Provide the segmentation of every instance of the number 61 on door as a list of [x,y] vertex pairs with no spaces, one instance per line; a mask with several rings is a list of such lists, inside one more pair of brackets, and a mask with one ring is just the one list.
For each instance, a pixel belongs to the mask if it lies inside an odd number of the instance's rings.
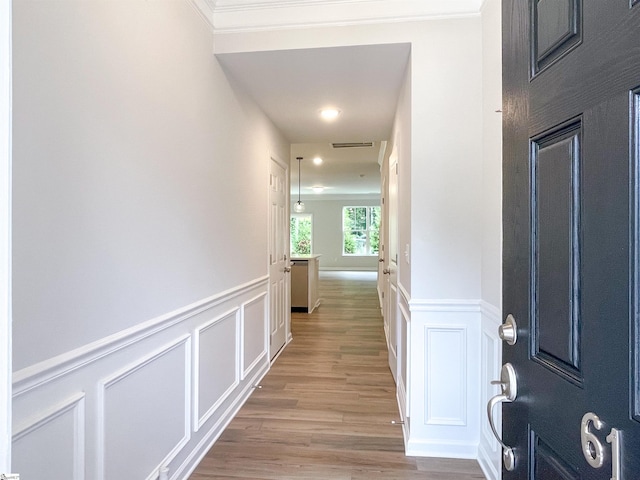
[[[581,443],[583,455],[589,464],[594,468],[601,468],[604,462],[604,446],[597,436],[590,430],[591,424],[597,430],[601,430],[604,424],[596,414],[589,412],[583,416],[581,423]],[[622,480],[620,464],[621,466],[621,448],[620,450],[622,431],[612,428],[609,434],[606,438],[607,443],[611,444],[611,453],[612,473],[611,480]]]

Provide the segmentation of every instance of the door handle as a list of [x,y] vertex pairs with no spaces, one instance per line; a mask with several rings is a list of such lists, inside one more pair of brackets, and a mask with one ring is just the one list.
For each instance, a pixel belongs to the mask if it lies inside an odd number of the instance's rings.
[[500,339],[504,341],[509,345],[515,345],[517,341],[517,324],[513,315],[509,314],[503,324],[499,326],[498,331]]
[[496,428],[493,416],[494,407],[499,404],[513,402],[517,396],[517,381],[514,367],[511,363],[507,363],[502,366],[500,380],[490,382],[494,385],[500,385],[501,389],[501,393],[491,398],[487,405],[487,414],[490,427],[496,439],[502,447],[502,455],[504,467],[508,471],[514,470],[515,466],[515,456],[513,448],[505,444]]
[[381,263],[384,262],[384,258],[379,258],[379,262]]
[[391,273],[391,270],[386,268],[384,269],[383,269],[382,273],[384,274],[388,274],[387,275]]
[[291,272],[291,267],[284,267],[284,272],[286,273]]

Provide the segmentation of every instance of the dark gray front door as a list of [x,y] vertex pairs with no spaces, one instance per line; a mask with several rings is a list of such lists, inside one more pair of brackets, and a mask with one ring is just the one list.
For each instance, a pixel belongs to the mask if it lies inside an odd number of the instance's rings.
[[640,0],[503,0],[504,243],[503,311],[514,316],[519,329],[515,345],[503,345],[503,359],[513,365],[518,383],[516,400],[503,406],[503,435],[505,444],[514,447],[515,469],[503,472],[503,479],[565,479],[640,480],[640,250],[639,137],[640,113]]

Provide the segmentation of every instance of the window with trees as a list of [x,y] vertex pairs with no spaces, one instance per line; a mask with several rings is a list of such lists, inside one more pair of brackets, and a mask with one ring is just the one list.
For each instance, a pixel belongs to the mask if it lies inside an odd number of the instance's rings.
[[356,255],[361,256],[374,255],[378,255],[379,243],[380,215],[380,206],[347,206],[343,208],[343,255]]
[[290,246],[291,256],[302,255],[307,255],[312,253],[312,214],[292,214],[290,221]]

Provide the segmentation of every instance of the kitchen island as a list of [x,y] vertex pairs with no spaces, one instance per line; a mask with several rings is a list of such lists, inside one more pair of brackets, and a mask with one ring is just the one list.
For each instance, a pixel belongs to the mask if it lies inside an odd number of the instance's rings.
[[318,292],[319,262],[320,254],[292,256],[290,260],[291,262],[291,310],[311,313],[320,303]]

